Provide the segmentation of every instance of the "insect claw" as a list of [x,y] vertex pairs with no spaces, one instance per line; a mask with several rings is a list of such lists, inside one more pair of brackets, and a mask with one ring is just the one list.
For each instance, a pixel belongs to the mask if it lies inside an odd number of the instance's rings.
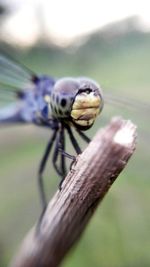
[[68,158],[73,160],[74,162],[76,158],[76,157],[72,155],[71,155],[63,150],[62,148],[58,148],[58,149],[61,153],[63,155]]
[[63,190],[62,189],[62,184],[64,180],[64,177],[63,177],[60,182],[59,185],[59,191]]
[[43,209],[37,223],[36,227],[35,231],[36,229],[36,234],[39,235],[40,233],[41,224],[46,210],[47,206],[47,204],[44,208],[43,206]]
[[70,170],[71,170],[73,166],[76,161],[76,157],[75,156],[70,165]]

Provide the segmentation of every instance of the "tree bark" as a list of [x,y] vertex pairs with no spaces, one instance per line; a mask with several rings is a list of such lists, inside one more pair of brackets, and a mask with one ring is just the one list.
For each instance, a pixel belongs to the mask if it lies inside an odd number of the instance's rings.
[[58,266],[74,243],[78,240],[98,205],[101,201],[114,181],[125,166],[135,149],[136,137],[136,127],[129,121],[125,121],[119,118],[114,118],[107,127],[100,130],[93,139],[83,153],[77,156],[76,160],[67,176],[63,182],[61,191],[58,190],[50,202],[41,222],[39,229],[34,226],[25,239],[17,255],[13,261],[10,267],[54,267]]

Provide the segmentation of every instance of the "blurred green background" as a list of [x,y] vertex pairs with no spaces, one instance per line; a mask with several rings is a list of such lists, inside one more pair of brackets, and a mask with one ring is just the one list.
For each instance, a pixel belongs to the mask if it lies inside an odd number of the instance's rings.
[[[98,81],[103,89],[106,102],[103,113],[94,126],[87,134],[92,138],[98,129],[110,121],[111,117],[118,115],[131,120],[138,126],[138,139],[136,152],[123,172],[116,181],[102,203],[98,208],[80,241],[70,252],[61,266],[66,267],[84,266],[89,267],[96,267],[100,266],[107,267],[146,267],[150,266],[150,210],[149,206],[150,200],[150,173],[149,169],[150,159],[150,130],[149,119],[150,113],[143,106],[133,107],[137,103],[141,102],[150,104],[150,77],[149,73],[150,55],[150,32],[144,32],[138,28],[138,19],[134,17],[110,25],[84,37],[81,42],[77,41],[72,45],[62,48],[51,43],[47,43],[45,39],[40,38],[34,46],[26,48],[15,47],[0,37],[0,49],[6,51],[16,59],[23,63],[36,72],[48,74],[58,77],[69,76],[88,76]],[[16,251],[22,239],[38,218],[41,210],[37,187],[36,177],[38,166],[51,132],[47,130],[34,127],[35,126],[17,126],[1,128],[0,133],[0,267],[6,266]],[[49,160],[45,174],[46,189],[48,198],[52,197],[58,186],[59,180]],[[107,93],[117,96],[119,94],[120,100],[126,98],[131,99],[128,108],[124,105],[113,105],[107,104]],[[2,5],[0,18],[9,14]],[[83,148],[85,144],[80,141]],[[1,18],[1,23],[5,21]]]

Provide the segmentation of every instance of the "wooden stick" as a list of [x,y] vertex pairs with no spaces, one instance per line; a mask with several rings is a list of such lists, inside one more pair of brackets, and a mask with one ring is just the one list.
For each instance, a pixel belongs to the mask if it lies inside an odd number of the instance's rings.
[[23,243],[18,254],[12,263],[10,267],[54,267],[58,266],[74,243],[78,240],[94,212],[97,206],[101,201],[108,190],[116,178],[122,170],[135,149],[136,133],[136,127],[129,121],[125,121],[119,118],[114,118],[106,128],[100,130],[93,139],[92,141],[82,154],[78,155],[76,161],[64,181],[61,192],[57,191],[49,204],[38,231],[37,230],[36,225],[29,233]]

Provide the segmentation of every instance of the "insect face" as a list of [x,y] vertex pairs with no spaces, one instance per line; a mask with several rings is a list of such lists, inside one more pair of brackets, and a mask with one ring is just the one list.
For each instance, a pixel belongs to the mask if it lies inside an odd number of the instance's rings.
[[66,78],[58,81],[55,86],[51,96],[52,99],[51,106],[54,117],[61,118],[65,118],[72,122],[78,129],[85,130],[89,129],[93,124],[96,118],[102,109],[103,107],[103,99],[102,94],[98,85],[93,81],[87,78]]
[[72,107],[71,115],[72,121],[76,126],[76,127],[81,129],[82,130],[86,130],[90,128],[93,124],[96,118],[101,111],[103,107],[103,98],[99,88],[97,84],[92,81],[88,80],[82,80],[80,89],[79,90],[74,100]]

